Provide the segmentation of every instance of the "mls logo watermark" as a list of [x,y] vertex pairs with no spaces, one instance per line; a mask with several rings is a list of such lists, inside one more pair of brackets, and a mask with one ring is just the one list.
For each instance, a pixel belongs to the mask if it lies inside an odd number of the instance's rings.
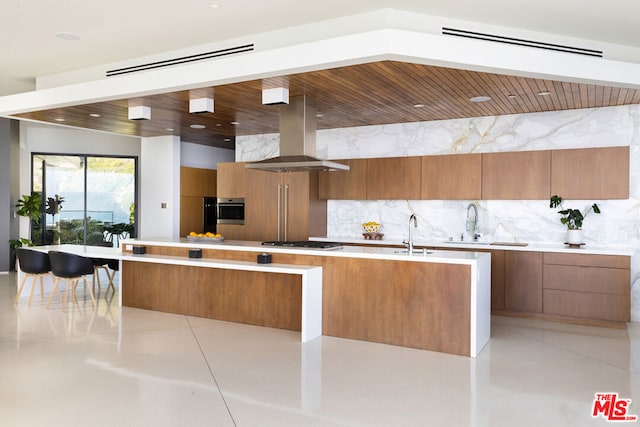
[[630,422],[637,421],[638,417],[635,415],[628,414],[629,407],[631,403],[631,399],[622,399],[618,398],[618,393],[596,393],[595,398],[593,403],[592,416],[594,418],[601,416],[608,421],[615,422]]

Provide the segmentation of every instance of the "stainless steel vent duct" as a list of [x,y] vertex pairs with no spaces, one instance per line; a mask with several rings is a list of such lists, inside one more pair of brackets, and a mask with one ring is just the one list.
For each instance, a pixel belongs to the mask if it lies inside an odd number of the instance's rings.
[[316,159],[316,110],[305,96],[291,97],[289,104],[280,106],[280,156],[247,164],[247,168],[267,170],[276,172],[291,171],[320,170],[322,171],[349,170],[349,166],[331,161]]

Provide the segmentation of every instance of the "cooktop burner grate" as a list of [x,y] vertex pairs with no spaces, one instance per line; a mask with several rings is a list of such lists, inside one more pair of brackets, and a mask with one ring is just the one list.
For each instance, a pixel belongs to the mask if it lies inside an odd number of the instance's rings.
[[342,247],[342,244],[337,242],[313,241],[266,241],[261,244],[267,246],[297,247],[304,248],[327,249],[339,248]]

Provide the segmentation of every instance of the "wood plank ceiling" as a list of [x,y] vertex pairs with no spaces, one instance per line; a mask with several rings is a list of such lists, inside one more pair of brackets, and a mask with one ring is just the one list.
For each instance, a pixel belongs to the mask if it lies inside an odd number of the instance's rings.
[[[21,118],[144,137],[167,135],[180,135],[182,141],[233,149],[236,136],[278,132],[278,107],[262,105],[262,89],[283,84],[288,85],[291,97],[304,94],[315,100],[318,113],[318,129],[426,121],[624,105],[640,103],[639,90],[495,74],[391,61],[385,61],[298,74],[265,80],[257,80],[194,90],[30,112],[16,115]],[[215,113],[189,114],[189,97],[196,98],[211,95],[215,98]],[[129,105],[145,105],[151,107],[151,120],[137,121],[128,120]],[[486,95],[492,100],[474,104],[469,98]],[[192,129],[193,124],[205,125],[205,129]]]

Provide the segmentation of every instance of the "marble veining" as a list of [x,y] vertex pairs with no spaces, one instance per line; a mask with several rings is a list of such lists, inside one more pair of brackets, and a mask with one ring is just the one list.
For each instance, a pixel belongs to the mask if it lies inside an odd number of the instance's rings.
[[[602,211],[601,215],[589,215],[584,224],[585,243],[612,246],[625,246],[640,249],[640,105],[626,106],[437,121],[395,124],[324,130],[317,131],[317,157],[331,159],[387,157],[557,149],[616,146],[630,146],[630,199],[597,201]],[[415,239],[434,240],[458,239],[465,232],[466,206],[473,200],[463,201],[379,200],[375,201],[351,200],[330,200],[328,204],[327,236],[358,237],[362,234],[361,223],[368,221],[377,221],[383,224],[382,230],[386,238],[403,239],[408,235],[408,219],[411,214],[417,215],[419,227],[414,232]],[[564,241],[566,229],[560,223],[556,210],[550,209],[548,201],[513,201],[481,200],[475,202],[479,205],[480,231],[486,241],[519,241],[535,243],[555,243]],[[278,134],[237,137],[237,161],[254,161],[278,155]],[[640,262],[636,255],[632,259],[632,319],[640,322]],[[595,201],[589,200],[567,202],[565,206],[583,209]]]

